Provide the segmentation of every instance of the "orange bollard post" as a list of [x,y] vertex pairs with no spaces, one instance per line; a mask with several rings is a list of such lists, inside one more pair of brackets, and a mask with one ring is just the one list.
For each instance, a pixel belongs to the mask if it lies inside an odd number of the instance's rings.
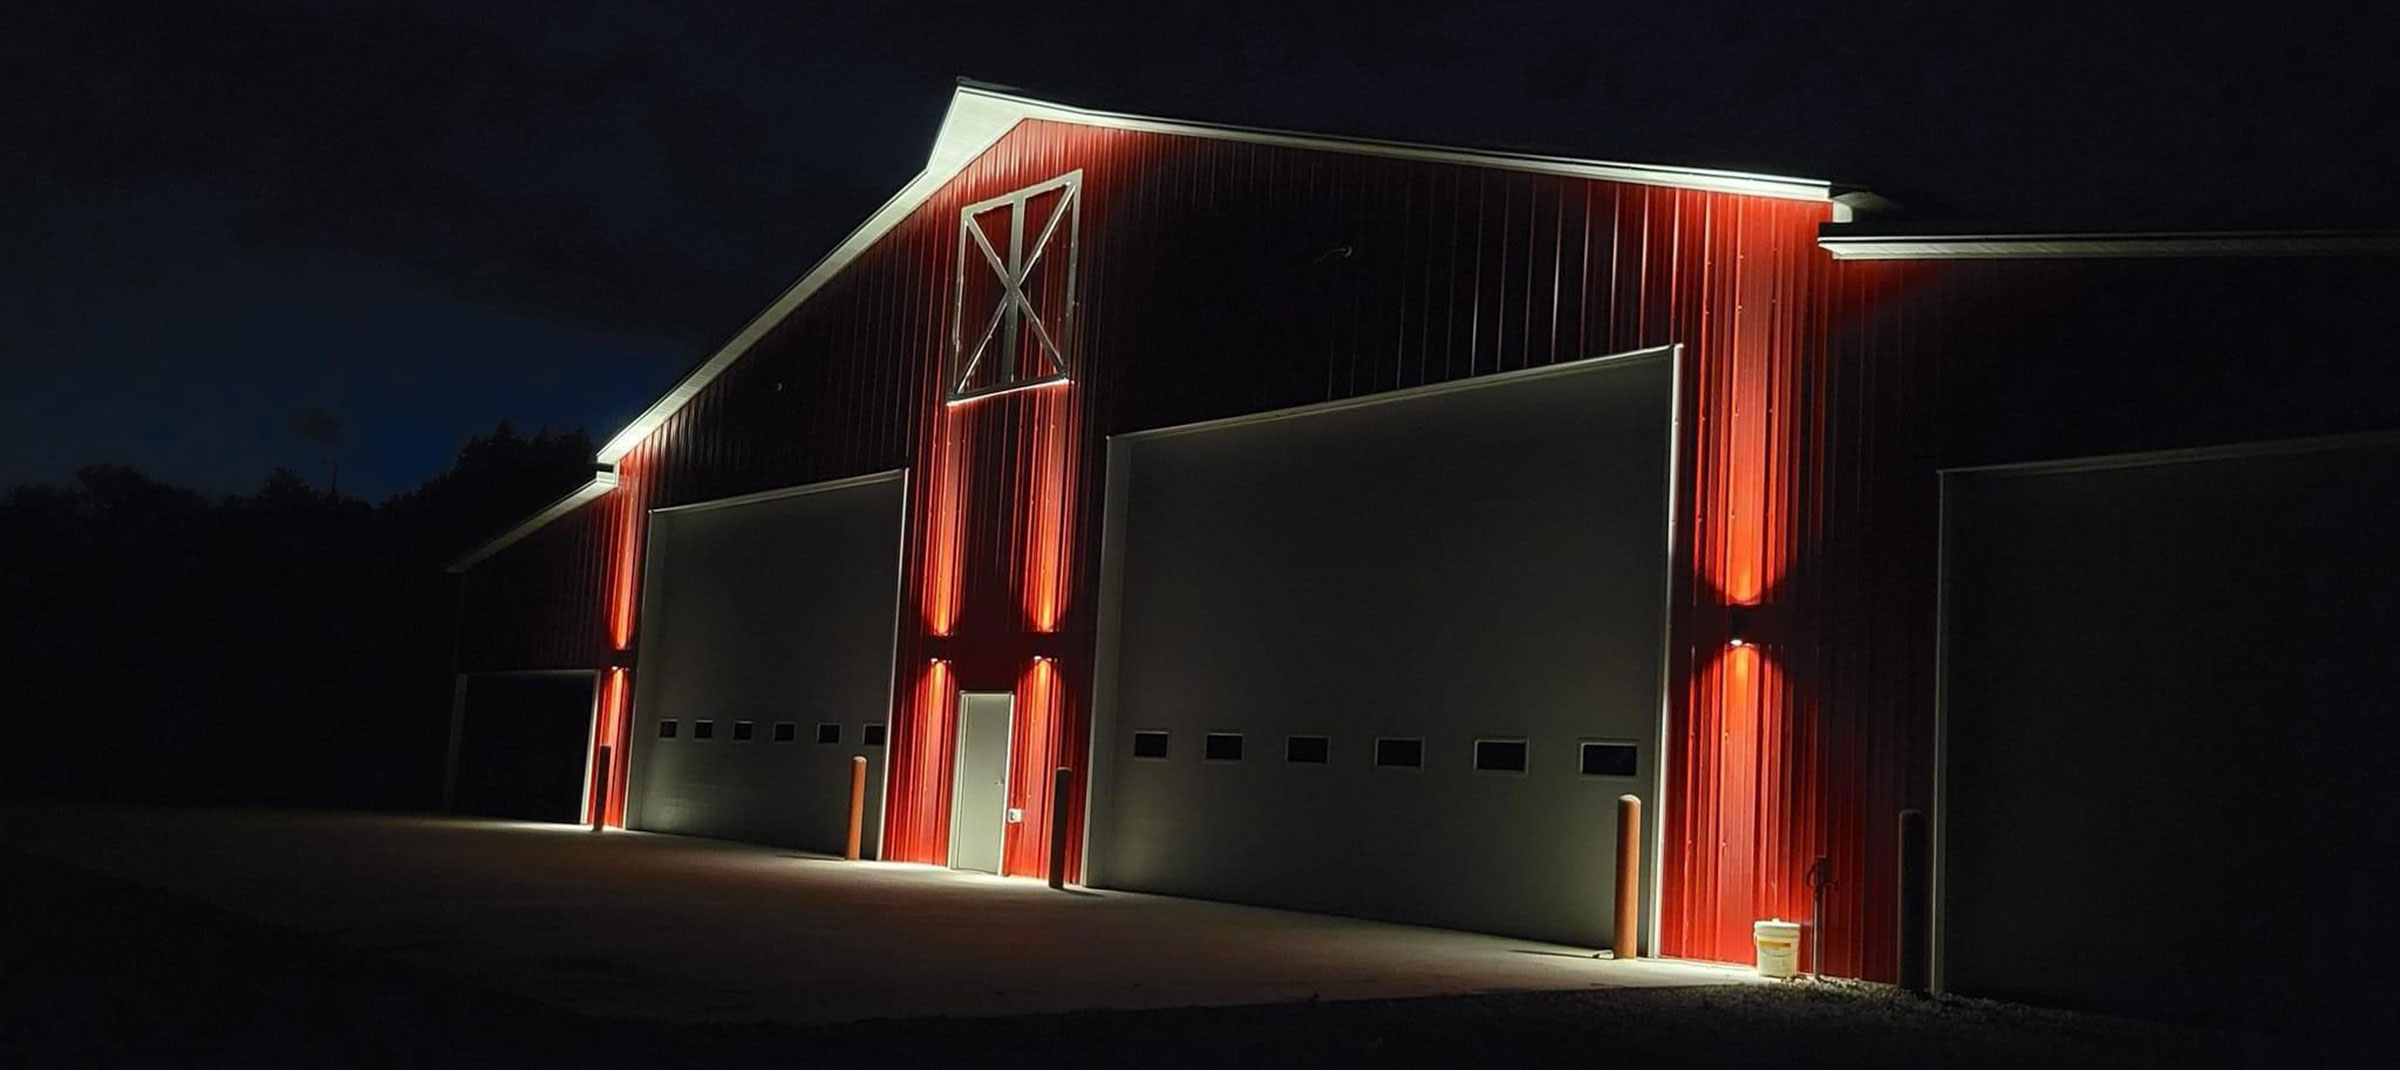
[[867,759],[862,756],[854,756],[852,760],[847,840],[845,856],[847,860],[856,861],[860,859],[867,772]]
[[1637,796],[1626,794],[1618,799],[1618,828],[1616,897],[1614,923],[1614,959],[1627,960],[1639,957],[1639,924],[1641,848],[1640,843],[1641,805]]

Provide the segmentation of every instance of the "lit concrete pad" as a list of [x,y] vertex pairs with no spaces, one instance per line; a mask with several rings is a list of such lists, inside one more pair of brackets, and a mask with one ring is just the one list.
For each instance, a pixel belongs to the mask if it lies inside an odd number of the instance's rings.
[[640,833],[595,834],[570,826],[419,817],[267,812],[180,812],[24,806],[0,808],[0,847],[46,854],[271,922],[333,935],[343,942],[587,1012],[685,1021],[767,1019],[798,1024],[931,1015],[1001,1015],[1074,1010],[1422,996],[1508,990],[1731,984],[1757,979],[1747,971],[1697,963],[1598,959],[1592,951],[1514,939],[1133,893],[1051,890],[1042,884],[895,863],[849,863],[772,848]]

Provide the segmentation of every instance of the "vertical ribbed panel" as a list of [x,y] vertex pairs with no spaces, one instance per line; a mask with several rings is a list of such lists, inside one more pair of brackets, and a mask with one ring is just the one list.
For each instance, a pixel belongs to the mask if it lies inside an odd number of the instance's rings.
[[[1770,201],[1685,196],[1667,224],[1649,223],[1651,248],[1666,252],[1675,334],[1690,347],[1691,509],[1682,634],[1666,739],[1671,763],[1664,812],[1661,948],[1668,954],[1735,960],[1748,957],[1751,922],[1789,914],[1787,892],[1802,876],[1789,865],[1795,839],[1812,840],[1812,801],[1788,790],[1801,734],[1789,673],[1794,651],[1815,639],[1790,583],[1792,567],[1817,548],[1792,521],[1796,504],[1814,494],[1823,470],[1804,451],[1818,416],[1798,395],[1805,369],[1820,348],[1811,344],[1811,288],[1829,265],[1814,245],[1815,213],[1803,215]],[[1732,646],[1737,618],[1746,646]]]

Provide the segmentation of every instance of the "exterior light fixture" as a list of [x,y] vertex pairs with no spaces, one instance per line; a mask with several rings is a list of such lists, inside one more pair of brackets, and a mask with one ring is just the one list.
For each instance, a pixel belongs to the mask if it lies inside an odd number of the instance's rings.
[[1748,612],[1746,607],[1737,606],[1729,608],[1727,617],[1728,641],[1730,647],[1739,648],[1751,645],[1748,634],[1749,628]]

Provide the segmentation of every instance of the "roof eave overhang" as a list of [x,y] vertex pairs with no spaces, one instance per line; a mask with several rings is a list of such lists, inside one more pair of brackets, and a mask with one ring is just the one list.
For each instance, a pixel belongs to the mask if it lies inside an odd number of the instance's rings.
[[1856,231],[1835,223],[1820,229],[1819,244],[1835,260],[1979,260],[2323,256],[2400,254],[2400,233],[2320,231],[2244,232],[2220,231],[2162,232],[2030,232],[2020,233],[1955,231],[1919,233]]

